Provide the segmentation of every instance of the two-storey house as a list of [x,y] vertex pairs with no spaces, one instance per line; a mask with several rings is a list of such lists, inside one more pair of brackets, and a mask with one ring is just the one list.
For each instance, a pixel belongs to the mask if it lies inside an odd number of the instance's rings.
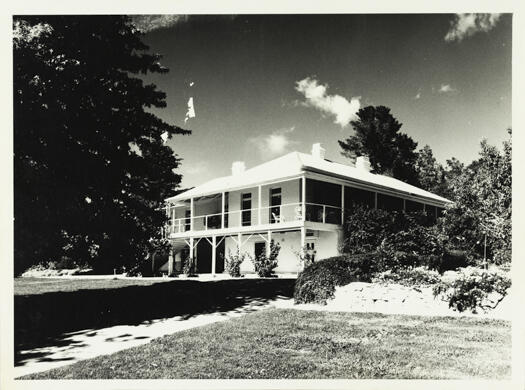
[[[224,269],[224,256],[237,251],[246,252],[253,256],[269,249],[269,244],[272,240],[281,246],[276,273],[298,272],[301,268],[299,254],[304,247],[317,259],[338,255],[342,237],[342,224],[346,213],[351,212],[353,206],[359,204],[391,210],[424,210],[437,217],[449,200],[391,177],[371,173],[367,157],[358,157],[355,166],[340,164],[325,159],[325,152],[320,144],[313,144],[311,154],[293,152],[246,170],[243,162],[233,162],[231,175],[214,179],[167,200],[166,210],[170,221],[165,233],[172,243],[173,251],[163,269],[169,273],[180,272],[184,259],[191,257],[195,259],[198,273],[222,273]],[[251,262],[245,261],[241,266],[241,271],[247,273],[254,271]]]

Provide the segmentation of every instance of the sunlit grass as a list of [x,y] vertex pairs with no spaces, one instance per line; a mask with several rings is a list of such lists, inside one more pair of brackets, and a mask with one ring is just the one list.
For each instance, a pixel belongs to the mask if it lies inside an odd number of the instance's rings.
[[411,378],[439,379],[452,378],[509,378],[511,349],[510,323],[503,321],[467,318],[406,316],[359,313],[337,313],[271,309],[232,320],[186,331],[157,339],[146,345],[26,377],[34,379],[77,379],[144,378],[148,379],[175,378]]

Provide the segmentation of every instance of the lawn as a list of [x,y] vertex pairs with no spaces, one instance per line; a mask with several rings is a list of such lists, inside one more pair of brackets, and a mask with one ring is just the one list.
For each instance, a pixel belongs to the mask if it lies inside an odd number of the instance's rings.
[[294,279],[277,278],[273,279],[252,279],[222,280],[203,282],[193,280],[175,279],[143,280],[81,279],[24,279],[15,279],[14,311],[15,315],[15,362],[19,361],[21,351],[52,345],[64,345],[65,333],[88,329],[98,329],[118,325],[135,325],[147,321],[178,316],[188,317],[204,313],[229,311],[254,301],[263,303],[279,296],[293,297]]
[[72,365],[25,377],[23,379],[103,379],[244,378],[382,378],[461,379],[480,378],[503,379],[510,378],[511,343],[511,324],[504,321],[471,318],[406,316],[363,313],[341,313],[270,309],[225,322],[217,323],[159,338],[143,346],[80,362]]
[[147,286],[158,283],[173,281],[173,279],[165,278],[158,278],[157,280],[129,279],[73,279],[56,277],[58,278],[14,278],[14,295],[32,295],[57,292],[69,292],[88,289],[90,290],[97,289],[112,289],[130,286]]

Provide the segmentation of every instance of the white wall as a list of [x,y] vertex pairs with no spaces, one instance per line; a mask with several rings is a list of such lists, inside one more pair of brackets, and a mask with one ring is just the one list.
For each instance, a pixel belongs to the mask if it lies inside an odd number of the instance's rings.
[[339,255],[339,246],[341,242],[342,237],[342,233],[338,231],[336,232],[319,231],[319,235],[318,239],[314,242],[316,243],[315,247],[317,252],[315,257],[316,261]]
[[[272,233],[272,238],[275,242],[280,244],[281,248],[278,258],[278,267],[274,270],[278,273],[293,273],[301,271],[301,265],[297,253],[301,250],[300,239],[300,231],[294,231],[296,232]],[[337,232],[319,232],[319,236],[315,238],[308,238],[306,242],[315,242],[316,254],[316,260],[338,255],[338,251],[340,239],[340,234]],[[261,236],[252,236],[249,240],[244,242],[248,236],[244,236],[241,251],[246,252],[252,256],[254,255],[256,242],[265,242]],[[227,256],[229,250],[233,253],[237,253],[237,244],[231,237],[225,238],[225,253]],[[254,266],[248,258],[241,265],[241,273],[254,273]]]

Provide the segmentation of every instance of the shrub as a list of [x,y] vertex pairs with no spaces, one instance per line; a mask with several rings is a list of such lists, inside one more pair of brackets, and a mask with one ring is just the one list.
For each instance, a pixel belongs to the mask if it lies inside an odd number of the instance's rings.
[[467,267],[470,263],[469,261],[468,252],[464,250],[452,249],[445,250],[441,261],[438,268],[439,272],[442,273],[451,270],[456,270],[459,268]]
[[233,277],[240,277],[242,276],[240,272],[240,266],[248,255],[245,253],[241,253],[237,252],[233,254],[228,249],[228,255],[225,256],[224,260],[226,269],[229,275]]
[[440,282],[440,273],[425,266],[418,267],[405,269],[399,269],[396,271],[389,270],[384,272],[379,273],[373,278],[373,282],[384,283],[396,283],[411,287],[414,286],[418,286],[433,285]]
[[183,272],[186,276],[190,277],[197,276],[195,266],[195,259],[191,257],[187,257],[185,261],[184,262],[183,268]]
[[257,256],[249,257],[254,265],[255,271],[259,277],[274,277],[274,270],[277,266],[278,262],[277,258],[280,251],[280,246],[278,243],[276,244],[271,240],[270,247],[270,253],[268,257],[265,252]]
[[341,286],[356,281],[364,281],[369,282],[374,271],[375,255],[373,252],[368,254],[348,255],[333,257],[315,262],[303,270],[299,275],[295,283],[294,296],[295,303],[320,303],[325,304],[328,299],[333,298],[336,286]]
[[344,229],[345,239],[341,251],[348,254],[378,252],[378,267],[380,272],[392,269],[416,267],[424,265],[436,269],[440,269],[443,256],[446,238],[439,228],[432,223],[432,219],[422,211],[410,212],[377,210],[360,207],[356,207],[346,218]]
[[450,307],[460,312],[467,310],[477,313],[478,309],[486,310],[495,308],[500,301],[506,296],[507,292],[511,285],[511,281],[507,273],[497,268],[493,267],[488,270],[472,267],[460,268],[453,278],[449,278],[443,277],[441,282],[433,288],[434,296],[442,295],[448,302]]
[[314,250],[309,249],[307,245],[305,245],[298,251],[294,252],[297,257],[299,258],[299,262],[303,265],[303,269],[313,264],[316,251]]
[[340,252],[351,254],[364,253],[375,251],[383,239],[392,231],[394,222],[394,216],[390,213],[384,210],[372,209],[360,206],[355,206],[345,219],[343,228],[344,234],[344,241]]

